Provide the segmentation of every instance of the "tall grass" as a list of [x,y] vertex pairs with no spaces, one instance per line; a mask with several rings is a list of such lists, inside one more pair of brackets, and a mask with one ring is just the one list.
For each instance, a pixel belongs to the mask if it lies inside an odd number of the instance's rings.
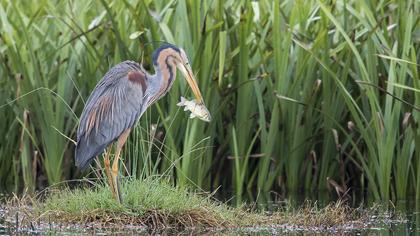
[[180,96],[189,93],[187,84],[179,77],[168,95],[148,110],[134,130],[124,152],[126,174],[138,178],[160,174],[168,175],[174,183],[210,190],[219,188],[234,189],[238,198],[247,190],[266,191],[271,190],[308,191],[324,189],[366,189],[374,199],[401,199],[420,194],[420,132],[418,127],[420,102],[419,65],[419,2],[414,0],[378,1],[339,0],[335,1],[224,1],[220,0],[204,1],[179,0],[175,1],[38,1],[32,5],[21,2],[0,1],[0,112],[1,116],[0,133],[0,187],[12,190],[25,188],[31,191],[63,180],[82,177],[73,165],[73,143],[79,115],[86,99],[95,84],[111,66],[123,60],[137,60],[152,72],[151,54],[161,40],[184,47],[190,58],[200,87],[214,120],[209,124],[194,120],[176,106]]

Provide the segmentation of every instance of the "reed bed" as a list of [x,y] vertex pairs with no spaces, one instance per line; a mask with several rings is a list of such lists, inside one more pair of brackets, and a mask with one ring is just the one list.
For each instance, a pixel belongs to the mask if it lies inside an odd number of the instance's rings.
[[413,195],[420,200],[420,85],[419,81],[420,37],[420,2],[413,0],[333,0],[236,1],[208,0],[203,1],[183,0],[63,1],[49,0],[27,2],[0,0],[0,190],[5,191],[32,191],[63,181],[86,176],[75,169],[73,160],[74,140],[79,116],[90,91],[110,67],[125,59],[142,62],[146,69],[152,70],[151,55],[160,42],[170,42],[183,47],[190,57],[200,87],[213,118],[211,124],[191,119],[176,105],[181,95],[190,94],[184,81],[178,78],[169,94],[146,112],[130,137],[124,153],[124,175],[142,179],[155,174],[167,176],[174,184],[208,190],[233,188],[238,199],[247,191],[311,191],[328,189],[341,195],[355,189],[362,189],[375,200],[405,199]]

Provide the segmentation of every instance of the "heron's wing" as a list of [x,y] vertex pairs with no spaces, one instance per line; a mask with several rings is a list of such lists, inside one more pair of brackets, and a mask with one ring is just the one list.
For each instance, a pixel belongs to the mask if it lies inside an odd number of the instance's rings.
[[142,114],[146,91],[148,83],[146,74],[140,70],[140,65],[134,62],[125,61],[112,68],[97,85],[91,94],[82,113],[77,134],[77,143],[75,155],[76,162],[76,166],[82,169],[86,168],[90,163],[94,157],[102,153],[107,146],[114,141],[126,130],[132,127]]

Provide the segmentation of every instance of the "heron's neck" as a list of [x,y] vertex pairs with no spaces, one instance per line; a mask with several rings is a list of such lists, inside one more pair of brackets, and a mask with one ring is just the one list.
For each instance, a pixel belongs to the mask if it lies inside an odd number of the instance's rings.
[[155,74],[153,75],[153,79],[149,82],[153,83],[152,101],[153,102],[159,99],[165,95],[169,90],[171,88],[176,76],[176,67],[167,60],[158,60],[158,63],[154,65],[155,70]]

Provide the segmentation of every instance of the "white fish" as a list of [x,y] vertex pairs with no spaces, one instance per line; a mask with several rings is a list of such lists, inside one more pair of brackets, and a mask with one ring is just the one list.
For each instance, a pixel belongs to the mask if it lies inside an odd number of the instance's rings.
[[187,110],[191,111],[190,117],[191,119],[196,117],[204,121],[209,122],[210,122],[211,118],[211,116],[208,110],[204,104],[205,103],[197,103],[196,100],[192,100],[190,101],[185,98],[181,96],[181,100],[178,104],[177,102],[177,106],[181,106],[179,107],[185,106],[184,111],[188,111]]

